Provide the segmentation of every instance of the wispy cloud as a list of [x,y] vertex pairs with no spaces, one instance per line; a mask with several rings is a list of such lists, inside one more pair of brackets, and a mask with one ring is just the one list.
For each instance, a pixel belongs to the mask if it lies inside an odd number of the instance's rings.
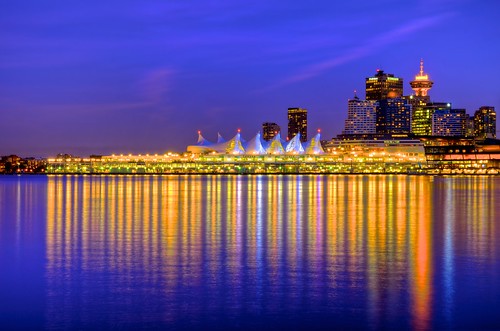
[[394,29],[371,38],[359,46],[347,50],[340,55],[305,67],[295,73],[278,82],[267,87],[265,90],[270,90],[298,82],[310,79],[319,75],[335,67],[370,55],[389,45],[399,42],[419,31],[436,25],[453,16],[452,12],[440,15],[421,18],[409,22]]
[[6,113],[6,115],[11,115],[13,118],[18,117],[18,112],[23,112],[36,106],[37,109],[42,117],[45,115],[65,117],[82,116],[92,116],[105,113],[113,112],[117,112],[129,110],[144,109],[151,106],[151,102],[113,102],[91,103],[76,103],[54,104],[43,104],[25,103],[18,100],[4,100],[4,105],[1,110],[12,110],[12,113]]
[[173,78],[176,72],[174,69],[162,67],[160,68],[153,68],[143,73],[137,80],[126,100],[120,100],[115,97],[106,98],[101,102],[74,102],[64,103],[55,98],[50,102],[45,102],[33,101],[27,102],[15,97],[7,95],[4,92],[0,93],[0,110],[11,109],[15,111],[24,111],[28,109],[36,108],[39,114],[49,114],[53,116],[73,116],[73,114],[88,115],[94,115],[110,113],[117,113],[130,110],[154,111],[159,108],[166,110],[165,105],[169,98],[169,94]]
[[160,104],[166,101],[167,96],[172,84],[172,78],[175,73],[174,69],[168,68],[158,68],[150,71],[146,73],[143,79],[139,82],[141,93],[146,101],[152,104]]

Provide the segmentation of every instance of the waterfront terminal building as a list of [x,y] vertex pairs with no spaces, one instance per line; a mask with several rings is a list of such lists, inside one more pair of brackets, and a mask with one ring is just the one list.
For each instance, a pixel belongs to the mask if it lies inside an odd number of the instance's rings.
[[47,173],[76,173],[121,174],[140,173],[163,174],[219,173],[254,174],[278,174],[291,173],[295,174],[322,173],[426,173],[426,162],[424,146],[419,140],[393,141],[346,141],[322,142],[319,131],[312,139],[303,144],[299,133],[289,141],[282,140],[279,133],[269,142],[262,140],[259,132],[250,140],[244,140],[239,132],[231,139],[226,141],[219,136],[217,142],[210,142],[200,134],[196,143],[187,147],[187,152],[181,154],[171,153],[160,155],[122,155],[96,156],[88,158],[54,158],[48,160]]
[[412,139],[408,137],[391,138],[381,135],[373,135],[372,137],[346,138],[339,137],[328,141],[321,141],[320,132],[303,145],[298,134],[290,142],[283,141],[278,133],[270,142],[265,142],[258,134],[248,141],[244,140],[239,132],[231,139],[226,141],[220,135],[215,143],[208,141],[200,133],[196,143],[187,147],[187,151],[180,154],[176,153],[136,155],[112,155],[83,158],[67,156],[47,159],[47,173],[52,174],[212,174],[373,174],[381,173],[390,174],[498,174],[500,169],[500,144],[498,140],[484,141],[480,144],[472,139],[443,137]]

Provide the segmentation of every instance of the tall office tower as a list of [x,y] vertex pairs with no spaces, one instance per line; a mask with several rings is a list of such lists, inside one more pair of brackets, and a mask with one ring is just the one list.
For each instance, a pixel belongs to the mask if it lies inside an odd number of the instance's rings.
[[419,74],[416,75],[414,80],[410,82],[410,87],[414,90],[415,94],[415,100],[426,102],[430,102],[430,98],[428,95],[428,91],[433,87],[433,81],[430,80],[428,75],[424,74],[423,63],[423,59],[421,59],[420,64],[420,69]]
[[391,99],[380,100],[376,108],[376,132],[383,134],[405,134],[410,133],[411,127],[411,118],[412,108],[410,103],[406,99],[400,98],[389,98]]
[[474,116],[472,115],[467,115],[466,124],[466,137],[471,138],[472,138],[475,136],[474,123]]
[[482,106],[475,112],[474,117],[474,123],[475,137],[480,139],[491,138],[496,138],[496,113],[494,107],[488,106]]
[[467,115],[465,109],[443,109],[434,111],[432,118],[432,136],[445,136],[464,137],[466,133],[466,129]]
[[301,142],[307,142],[307,110],[302,108],[288,108],[288,133],[287,140],[291,140],[299,132],[301,136]]
[[[417,103],[413,103],[412,109],[412,113],[411,132],[418,136],[429,136],[433,135],[433,115],[435,111],[440,110],[451,110],[451,103],[433,102],[426,103],[424,102],[419,102]],[[413,96],[409,97],[414,100]]]
[[345,122],[345,126],[343,134],[372,134],[376,133],[376,101],[361,100],[355,95],[353,99],[348,99],[348,116]]
[[262,124],[263,135],[263,139],[267,141],[269,141],[273,139],[280,131],[280,127],[278,124],[270,122],[266,122]]
[[400,98],[403,94],[403,79],[396,77],[392,74],[387,74],[382,70],[378,70],[374,77],[370,77],[366,78],[366,100],[373,100],[377,101],[392,98]]

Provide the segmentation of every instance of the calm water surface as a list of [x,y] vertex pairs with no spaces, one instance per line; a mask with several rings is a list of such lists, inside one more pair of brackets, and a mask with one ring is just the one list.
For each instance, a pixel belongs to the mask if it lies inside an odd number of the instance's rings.
[[0,329],[171,329],[441,329],[500,328],[500,177],[353,176],[36,176],[0,176]]

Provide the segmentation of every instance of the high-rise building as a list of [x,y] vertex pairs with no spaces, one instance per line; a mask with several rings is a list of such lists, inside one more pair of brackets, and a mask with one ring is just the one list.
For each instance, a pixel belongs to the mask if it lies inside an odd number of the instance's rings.
[[475,137],[480,139],[491,138],[496,138],[496,113],[494,107],[488,106],[482,106],[475,112],[474,117],[474,123]]
[[467,115],[466,126],[466,137],[471,138],[472,138],[475,136],[474,123],[474,116],[472,115]]
[[366,100],[375,100],[375,101],[388,99],[393,98],[400,98],[403,94],[403,79],[396,77],[392,74],[387,74],[382,70],[378,70],[374,77],[370,77],[366,78]]
[[266,122],[262,124],[263,138],[264,140],[269,141],[273,139],[280,131],[280,127],[278,124],[270,122]]
[[[440,110],[451,110],[451,103],[433,102],[425,102],[421,101],[417,103],[413,102],[412,113],[411,132],[418,136],[429,136],[433,135],[433,115],[435,111]],[[414,100],[414,96],[410,96],[410,100]]]
[[447,136],[464,137],[466,133],[467,115],[465,109],[438,109],[440,110],[435,110],[432,116],[432,136]]
[[355,95],[353,99],[348,99],[348,115],[345,121],[345,126],[343,134],[372,134],[376,133],[376,101],[361,100]]
[[419,101],[426,102],[430,102],[430,98],[427,92],[433,87],[433,81],[430,80],[428,75],[424,74],[423,63],[423,59],[421,59],[420,64],[420,69],[419,74],[416,75],[414,80],[410,82],[410,87],[414,90],[415,94],[415,98],[414,99]]
[[411,116],[412,108],[410,103],[406,99],[400,98],[387,98],[389,99],[380,100],[376,108],[376,132],[382,134],[406,134],[411,132]]
[[301,142],[307,142],[307,110],[302,108],[288,108],[288,133],[287,140],[291,140],[299,132],[301,136]]

